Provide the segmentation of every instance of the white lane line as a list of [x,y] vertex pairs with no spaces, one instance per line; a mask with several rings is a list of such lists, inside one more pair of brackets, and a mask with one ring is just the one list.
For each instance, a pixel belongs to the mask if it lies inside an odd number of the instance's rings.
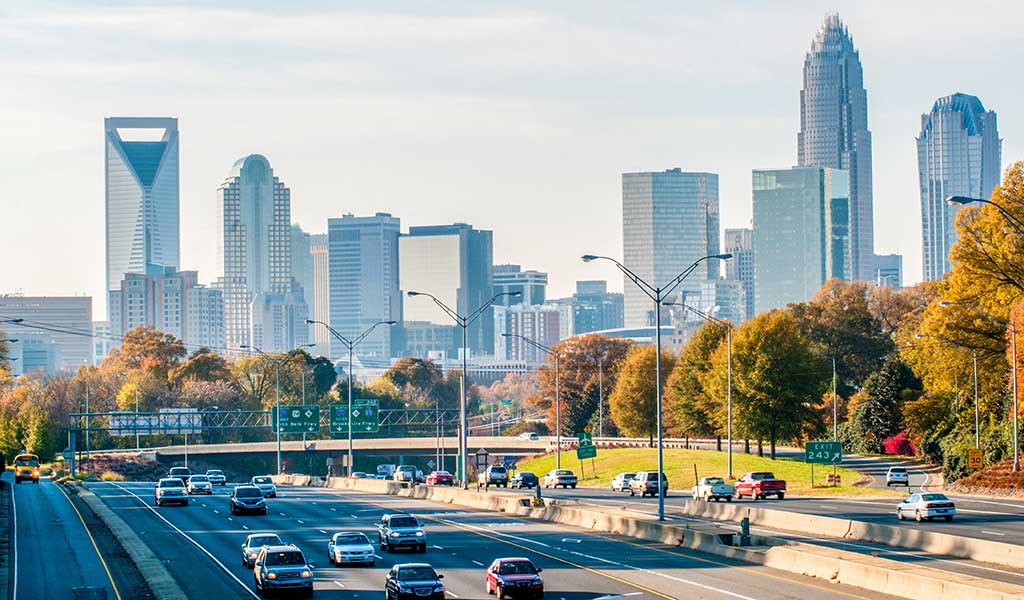
[[484,566],[483,563],[480,562],[475,560],[472,560],[473,563],[479,566]]
[[575,538],[562,538],[561,541],[563,543],[571,543],[578,544],[582,543],[582,540]]
[[345,588],[344,584],[337,580],[334,580],[335,585],[336,585],[341,588]]
[[446,589],[445,592],[454,598],[459,598],[459,596],[449,590]]
[[17,512],[14,488],[11,488],[12,522],[12,534],[13,538],[12,553],[13,566],[14,564],[12,587],[12,599],[17,600],[18,568],[17,533]]
[[285,513],[281,512],[280,514],[279,512],[280,516],[284,517],[286,516]]
[[[956,500],[962,502],[977,503],[986,504],[1009,507],[1024,511],[1024,506],[1000,502],[976,499],[972,497],[962,496],[951,496]],[[1000,513],[1003,514],[1021,514],[1019,513]]]
[[335,508],[331,508],[329,509],[333,512],[336,512],[337,509]]
[[350,514],[350,517],[354,519],[359,519],[360,517],[354,514]]
[[244,530],[248,530],[249,529],[246,525],[242,525],[242,527]]
[[323,530],[324,529],[319,529],[318,531],[323,534],[327,534],[327,531]]
[[300,524],[305,524],[304,521],[297,519],[297,522]]
[[611,600],[619,598],[642,595],[644,592],[629,592],[631,593],[617,594],[611,594],[592,599],[594,600]]
[[219,511],[215,509],[214,512],[215,514],[219,514]]
[[998,532],[983,530],[979,531],[982,533],[999,536],[1004,536],[1007,534]]
[[436,545],[432,545],[431,547],[440,550],[444,550],[444,548]]
[[381,555],[375,554],[373,555],[378,559],[383,560],[383,557],[379,556]]
[[137,495],[114,482],[107,482],[131,494],[150,511],[170,527],[195,546],[219,566],[228,576],[242,587],[249,596],[258,600],[261,598],[256,594],[244,583],[237,577],[209,551],[186,533],[176,526]]

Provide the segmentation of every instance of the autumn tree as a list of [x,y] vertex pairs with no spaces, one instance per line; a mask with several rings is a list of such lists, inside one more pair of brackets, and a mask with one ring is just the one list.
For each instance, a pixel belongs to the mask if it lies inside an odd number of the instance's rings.
[[[620,368],[614,390],[609,399],[610,410],[612,418],[619,429],[628,436],[653,438],[656,432],[657,418],[656,405],[656,350],[650,346],[635,346],[630,348]],[[663,350],[661,354],[662,372],[662,385],[664,386],[675,365],[675,356]]]
[[921,394],[921,384],[910,369],[902,362],[897,354],[891,354],[880,370],[868,377],[863,388],[859,393],[862,397],[858,400],[845,430],[846,441],[851,449],[856,452],[881,453],[883,449],[883,441],[889,437],[903,431],[903,407],[905,403],[914,399]]
[[209,382],[229,380],[231,376],[229,363],[222,357],[208,348],[203,347],[195,351],[188,359],[171,369],[168,375],[169,383],[176,389],[180,389],[185,382],[189,380]]
[[728,330],[722,324],[710,322],[701,326],[683,349],[667,382],[665,393],[665,409],[671,416],[670,434],[676,436],[717,436],[720,440],[723,430],[719,427],[720,419],[716,419],[716,415],[725,404],[725,398],[713,398],[708,395],[701,382],[701,376],[711,367],[710,358],[718,347],[724,343]]
[[172,335],[158,331],[152,326],[136,327],[125,333],[122,344],[112,351],[108,360],[120,370],[150,370],[159,378],[166,381],[168,372],[187,354],[183,343]]

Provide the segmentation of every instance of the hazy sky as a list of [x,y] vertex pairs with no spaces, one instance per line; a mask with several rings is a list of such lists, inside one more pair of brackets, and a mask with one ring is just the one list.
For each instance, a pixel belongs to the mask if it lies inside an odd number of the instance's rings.
[[0,3],[0,252],[0,291],[34,294],[91,294],[97,319],[104,315],[103,116],[177,116],[180,126],[182,269],[198,269],[202,282],[216,279],[216,190],[238,157],[262,152],[292,191],[292,215],[307,231],[324,232],[327,217],[389,211],[407,226],[463,222],[494,230],[495,260],[550,272],[549,296],[570,294],[576,279],[607,278],[619,290],[623,280],[607,266],[579,262],[584,252],[621,256],[621,172],[675,167],[720,173],[722,227],[750,226],[752,169],[795,165],[802,63],[825,11],[839,10],[860,51],[868,94],[870,128],[873,134],[876,251],[904,253],[907,281],[917,281],[922,270],[915,140],[923,114],[939,96],[958,91],[977,95],[998,114],[1004,164],[1024,157],[1024,81],[1019,77],[1024,51],[1018,25],[1024,21],[1024,2],[1001,2],[851,2],[320,2],[274,1],[132,3],[75,1]]

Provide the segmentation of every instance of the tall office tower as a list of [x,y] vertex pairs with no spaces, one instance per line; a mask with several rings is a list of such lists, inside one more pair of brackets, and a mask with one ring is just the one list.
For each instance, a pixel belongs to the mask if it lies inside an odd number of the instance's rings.
[[[329,281],[328,238],[327,234],[316,234],[310,236],[310,250],[312,261],[313,304],[308,307],[313,319],[325,323],[330,323],[329,310],[330,297]],[[329,356],[330,334],[326,328],[321,325],[315,325],[312,330],[311,340],[316,344],[314,351],[316,356]]]
[[[719,253],[719,187],[717,174],[684,172],[676,168],[661,172],[626,173],[622,175],[623,253],[625,266],[653,286],[664,286],[690,265],[705,256]],[[654,310],[650,298],[631,281],[624,278],[625,300],[625,327],[642,327],[654,324]],[[721,266],[718,260],[702,262],[679,289],[699,291],[703,280],[718,279]],[[669,313],[665,308],[663,318]]]
[[700,304],[697,308],[719,319],[729,321],[735,324],[741,323],[747,318],[746,297],[745,287],[741,281],[728,279],[704,281],[700,297]]
[[502,297],[496,303],[503,306],[524,303],[530,305],[537,305],[544,304],[546,300],[546,288],[548,281],[548,273],[532,270],[523,271],[520,265],[510,264],[494,265],[493,271],[494,293],[520,292],[520,297]]
[[726,262],[726,279],[740,281],[743,287],[745,312],[740,321],[744,321],[754,316],[755,300],[755,269],[753,241],[753,230],[745,228],[726,228],[724,232],[723,251],[732,254],[732,258]]
[[[494,332],[494,353],[497,361],[522,361],[533,364],[547,363],[547,355],[535,347],[524,341],[519,336],[524,337],[549,347],[556,345],[562,338],[563,325],[562,318],[569,314],[565,309],[566,305],[549,304],[541,306],[520,304],[508,307],[496,306],[493,312]],[[503,337],[502,333],[507,333],[510,337]]]
[[297,286],[294,291],[286,294],[275,294],[261,293],[254,298],[251,305],[250,337],[252,345],[268,353],[285,353],[308,343],[308,334],[309,328],[305,321],[308,317],[308,307]]
[[[380,320],[400,320],[402,303],[399,287],[398,241],[400,230],[400,219],[388,213],[377,213],[369,217],[356,217],[350,214],[328,220],[329,284],[329,313],[331,326],[350,340]],[[386,364],[394,349],[391,327],[382,326],[375,329],[358,347],[356,351],[360,357],[371,357]],[[330,342],[330,359],[347,357],[347,348],[332,338]]]
[[876,267],[876,275],[874,281],[876,285],[900,288],[903,286],[903,278],[902,255],[896,254],[891,254],[887,255],[875,255]]
[[798,137],[798,165],[847,170],[850,174],[850,223],[852,278],[871,282],[874,272],[872,165],[871,134],[868,128],[866,92],[863,82],[863,72],[858,52],[845,26],[837,14],[827,14],[812,43],[810,51],[806,55],[803,72],[803,88],[801,92],[801,127]]
[[[290,231],[291,274],[293,281],[299,285],[310,315],[315,314],[315,294],[313,280],[313,260],[311,252],[311,238],[310,234],[302,230],[298,224],[292,223]],[[308,338],[313,339],[314,325],[307,325],[309,332]]]
[[[93,347],[90,335],[92,328],[92,298],[87,296],[59,297],[7,295],[0,294],[0,319],[24,319],[23,325],[0,324],[0,338],[20,340],[11,347],[12,357],[23,351],[29,354],[40,352],[43,356],[37,361],[26,356],[23,365],[18,365],[22,360],[15,361],[12,365],[16,373],[38,367],[50,372],[59,371],[75,372],[80,366],[90,366],[93,362]],[[50,328],[45,330],[25,325]]]
[[623,327],[623,294],[607,293],[607,282],[603,280],[576,281],[576,291],[573,295],[571,301],[573,309],[573,329],[574,335],[609,329],[619,328]]
[[949,251],[958,238],[954,225],[958,208],[947,204],[946,199],[950,196],[963,196],[988,199],[1000,180],[1001,142],[998,136],[996,112],[985,110],[979,98],[961,93],[939,98],[934,104],[930,113],[922,115],[920,134],[917,141],[922,217],[924,276],[925,281],[940,280],[951,268]]
[[[399,257],[401,268],[399,283],[402,292],[414,291],[430,293],[459,314],[468,316],[483,306],[494,296],[493,267],[493,233],[488,230],[478,230],[466,224],[458,223],[454,225],[413,227],[399,238]],[[476,354],[489,354],[494,347],[493,312],[488,308],[467,328],[467,341],[470,352]],[[454,324],[452,318],[427,298],[405,300],[403,304],[403,321],[432,323],[442,325]],[[455,348],[448,348],[452,357],[457,357],[461,341],[461,332]]]
[[[185,339],[190,352],[202,347],[214,349],[218,353],[226,354],[224,331],[224,308],[223,295],[221,290],[199,285],[187,290],[186,297],[187,314],[186,321],[187,325]],[[234,354],[228,354],[229,359]]]
[[97,366],[105,360],[111,350],[115,345],[113,341],[109,326],[108,321],[93,321],[92,325],[93,345],[93,364]]
[[789,303],[808,301],[829,278],[850,280],[851,264],[849,221],[849,173],[842,170],[812,167],[794,167],[790,169],[753,170],[753,245],[755,249],[755,292],[756,313],[784,307]]
[[152,326],[157,330],[187,342],[186,328],[188,320],[187,307],[187,292],[198,284],[198,275],[196,271],[177,271],[169,266],[159,269],[152,268],[149,274],[127,273],[121,281],[119,289],[108,292],[108,310],[111,335],[121,339],[125,333],[137,327]]
[[217,285],[223,292],[225,308],[225,339],[227,347],[232,350],[250,344],[251,301],[259,294],[286,294],[292,292],[290,221],[290,190],[275,176],[268,160],[261,155],[253,154],[236,161],[229,175],[218,189],[219,223],[218,258],[223,276]]
[[106,291],[116,289],[125,273],[146,273],[150,265],[179,268],[180,257],[179,216],[179,146],[177,118],[150,118],[112,117],[104,119],[105,137]]

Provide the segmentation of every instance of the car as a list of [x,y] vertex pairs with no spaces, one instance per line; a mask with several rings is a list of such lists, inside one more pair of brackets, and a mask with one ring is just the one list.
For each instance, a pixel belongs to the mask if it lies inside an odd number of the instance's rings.
[[898,520],[904,520],[911,514],[917,521],[929,520],[942,517],[947,522],[951,522],[956,514],[955,503],[942,493],[916,493],[909,496],[898,504],[896,511]]
[[[635,496],[638,492],[642,497],[647,496],[659,496],[659,479],[657,471],[640,471],[631,479],[628,488],[630,496]],[[669,489],[667,477],[661,473],[660,482],[660,486],[664,489],[660,492],[663,497],[667,497]]]
[[202,494],[206,494],[208,495],[213,493],[212,484],[206,475],[197,474],[190,477],[186,485],[187,490],[190,495]]
[[226,478],[223,471],[215,469],[207,470],[206,475],[212,486],[213,485],[219,485],[223,486],[226,485]]
[[376,478],[375,476],[364,472],[355,472],[351,474],[352,479],[353,478],[363,479],[368,478]]
[[334,533],[327,545],[329,561],[332,565],[340,565],[346,563],[360,563],[374,567],[376,558],[374,548],[366,535],[360,532],[348,531]]
[[629,483],[636,474],[633,472],[624,472],[616,475],[611,482],[610,485],[611,490],[619,492],[627,491],[629,487]]
[[493,485],[508,488],[508,471],[503,465],[490,465],[478,474],[478,483],[482,486],[489,486]]
[[539,484],[539,478],[532,472],[524,471],[522,472],[517,472],[510,481],[510,487],[521,489],[524,488],[531,489],[536,488]]
[[704,477],[699,480],[697,485],[692,488],[691,493],[693,499],[700,500],[709,501],[713,499],[717,501],[725,500],[731,501],[735,492],[733,486],[727,484],[722,477]]
[[887,487],[894,485],[902,485],[909,488],[909,474],[906,467],[891,467],[887,470],[886,477],[886,483]]
[[393,474],[394,481],[403,482],[415,483],[418,469],[412,465],[404,465],[397,467]]
[[486,589],[489,594],[495,594],[499,600],[507,597],[516,598],[542,598],[544,594],[544,583],[540,575],[541,569],[537,567],[528,558],[498,558],[493,561],[486,571]]
[[279,546],[285,544],[278,535],[273,533],[254,533],[247,536],[244,543],[241,545],[242,557],[242,564],[247,568],[253,568],[255,561],[260,549],[264,546]]
[[291,544],[287,545],[265,546],[261,547],[254,564],[253,574],[255,587],[258,594],[262,596],[273,591],[300,591],[307,597],[312,597],[314,580],[313,569],[297,546]]
[[518,439],[523,440],[535,441],[539,440],[539,435],[534,432],[526,432],[519,434]]
[[157,484],[154,493],[155,504],[158,507],[171,503],[179,504],[187,506],[189,502],[189,498],[187,490],[182,480],[176,477],[161,478]]
[[232,515],[251,513],[267,514],[267,504],[263,493],[259,488],[249,485],[234,486],[229,499],[229,509]]
[[734,487],[735,492],[734,497],[738,500],[748,495],[755,500],[773,496],[780,500],[785,499],[786,481],[775,478],[773,472],[747,472],[736,483]]
[[416,551],[422,553],[427,550],[426,535],[419,522],[413,515],[401,513],[383,515],[378,525],[378,538],[380,549],[390,553],[398,548],[411,547]]
[[444,576],[436,572],[431,565],[424,563],[395,564],[387,574],[385,584],[385,600],[408,600],[412,599],[445,600],[445,588],[441,580]]
[[182,480],[183,484],[187,484],[188,481],[192,474],[191,470],[187,467],[172,467],[169,472],[167,477],[172,478],[178,478]]
[[576,488],[578,481],[577,477],[571,470],[565,469],[555,469],[548,472],[543,479],[543,487],[548,488],[556,488],[560,486],[564,488]]
[[270,476],[253,476],[249,484],[256,487],[262,492],[265,497],[276,497],[277,493],[276,486]]
[[453,475],[447,471],[433,471],[426,477],[426,485],[454,485],[454,480]]

